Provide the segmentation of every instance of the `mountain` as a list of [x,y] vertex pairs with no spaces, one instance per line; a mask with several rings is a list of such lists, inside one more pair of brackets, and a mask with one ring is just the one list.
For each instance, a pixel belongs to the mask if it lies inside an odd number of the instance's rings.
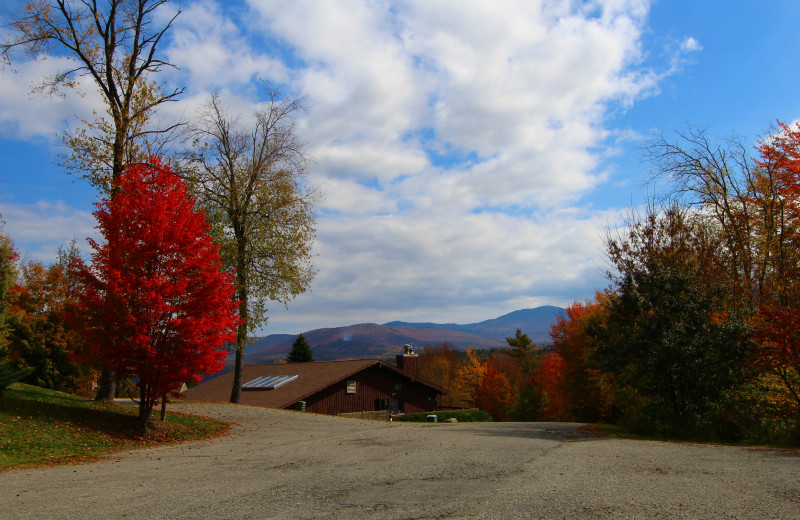
[[[483,348],[500,348],[508,346],[504,338],[514,335],[517,327],[530,336],[534,343],[550,343],[549,331],[556,318],[564,313],[564,308],[544,306],[539,308],[518,310],[497,318],[471,324],[412,323],[396,321],[381,325],[368,323],[332,328],[317,329],[303,333],[313,350],[315,359],[324,360],[355,358],[377,358],[390,357],[400,352],[402,345],[410,343],[418,347],[448,343],[459,349],[470,347]],[[283,334],[256,338],[246,352],[246,359],[248,363],[273,362],[285,359],[296,336]]]
[[517,328],[528,335],[534,343],[550,343],[549,333],[551,325],[555,322],[557,317],[565,314],[565,309],[553,306],[543,306],[538,308],[518,310],[494,319],[468,325],[423,323],[389,322],[385,326],[407,326],[421,328],[436,328],[460,331],[489,339],[501,341],[506,346],[505,338],[514,335]]

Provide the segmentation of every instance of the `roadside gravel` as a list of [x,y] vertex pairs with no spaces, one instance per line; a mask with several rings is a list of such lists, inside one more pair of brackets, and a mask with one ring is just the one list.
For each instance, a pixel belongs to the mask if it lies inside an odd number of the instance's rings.
[[0,473],[0,519],[73,519],[91,518],[162,519],[271,519],[364,518],[387,519],[551,519],[646,518],[689,519],[800,519],[800,454],[776,450],[624,440],[595,436],[577,424],[543,423],[491,423],[421,424],[366,421],[227,404],[179,403],[172,408],[237,423],[223,438],[160,448],[120,453],[90,464]]

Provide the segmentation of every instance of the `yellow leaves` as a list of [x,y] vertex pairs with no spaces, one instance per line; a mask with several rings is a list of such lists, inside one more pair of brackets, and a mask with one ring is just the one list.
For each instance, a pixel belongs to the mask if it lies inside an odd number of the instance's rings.
[[94,121],[82,120],[82,127],[62,134],[61,139],[67,150],[59,154],[59,164],[71,173],[75,173],[88,180],[103,193],[110,193],[114,156],[113,144],[117,136],[117,127],[124,126],[124,163],[129,164],[145,162],[149,156],[156,154],[156,146],[140,136],[149,128],[151,117],[150,107],[160,99],[161,91],[157,82],[143,77],[134,83],[129,114],[116,116],[120,123],[115,123],[115,115],[111,109],[107,108],[104,115],[95,114]]
[[458,393],[462,394],[469,404],[474,405],[474,391],[483,379],[486,373],[487,367],[486,362],[480,360],[475,352],[471,347],[466,350],[467,359],[458,369],[456,381],[456,386]]
[[[64,143],[73,151],[62,156],[62,166],[80,174],[107,194],[111,188],[111,178],[121,172],[125,165],[158,153],[146,137],[150,118],[151,112],[160,104],[178,95],[182,89],[166,93],[148,75],[157,72],[163,63],[158,59],[155,47],[160,40],[159,36],[170,27],[170,23],[160,27],[154,24],[154,12],[160,3],[147,7],[144,18],[135,16],[143,5],[142,0],[129,2],[66,2],[57,7],[50,0],[33,0],[27,2],[22,12],[11,21],[14,31],[8,43],[1,45],[3,60],[10,65],[12,51],[19,50],[34,58],[52,56],[70,58],[75,65],[64,71],[42,79],[41,83],[33,88],[34,92],[63,95],[65,90],[80,91],[80,77],[92,77],[105,99],[109,117],[107,121],[99,120],[85,126],[82,133],[65,136]],[[111,69],[110,77],[106,73],[107,68]]]

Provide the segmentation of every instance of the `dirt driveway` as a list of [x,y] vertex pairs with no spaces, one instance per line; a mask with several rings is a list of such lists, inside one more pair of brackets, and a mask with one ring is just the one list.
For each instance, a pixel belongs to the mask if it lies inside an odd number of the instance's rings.
[[800,519],[800,455],[771,450],[611,439],[589,435],[573,424],[533,423],[427,424],[385,423],[221,404],[182,403],[175,408],[238,423],[226,437],[209,441],[119,454],[92,464],[0,473],[0,519],[124,518],[129,519],[273,519],[340,518],[413,519],[442,518],[485,519],[596,518]]

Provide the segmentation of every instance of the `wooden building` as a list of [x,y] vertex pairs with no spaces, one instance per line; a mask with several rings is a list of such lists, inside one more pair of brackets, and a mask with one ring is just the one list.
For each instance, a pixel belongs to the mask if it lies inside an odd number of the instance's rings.
[[[240,403],[273,408],[300,409],[303,402],[307,411],[326,414],[334,414],[391,410],[392,414],[427,412],[435,410],[437,395],[448,393],[444,388],[419,378],[418,357],[407,348],[407,353],[397,356],[397,368],[376,359],[257,365],[247,365],[243,368],[242,387]],[[188,400],[229,401],[234,374],[230,372],[203,383],[183,393]]]

